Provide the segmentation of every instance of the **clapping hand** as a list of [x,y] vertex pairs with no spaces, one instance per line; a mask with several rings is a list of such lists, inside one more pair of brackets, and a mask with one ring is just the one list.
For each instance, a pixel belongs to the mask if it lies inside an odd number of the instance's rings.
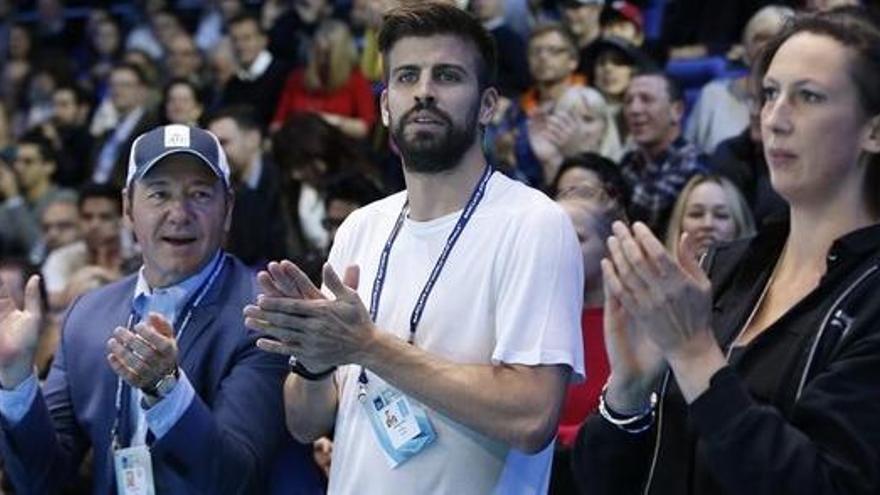
[[134,388],[144,389],[154,386],[165,376],[175,371],[178,365],[178,350],[172,326],[161,314],[150,313],[145,321],[141,321],[130,330],[123,327],[117,327],[107,343],[108,354],[107,359],[114,372]]
[[[708,380],[705,372],[719,368],[720,350],[711,331],[711,283],[698,264],[693,243],[686,234],[682,238],[677,260],[673,258],[645,224],[638,222],[631,229],[619,221],[613,225],[614,235],[608,239],[610,258],[602,261],[605,282],[612,299],[618,301],[632,323],[639,338],[647,338],[666,362],[673,368],[683,392],[691,398],[703,388]],[[680,372],[686,369],[683,373],[697,376],[700,385],[687,390]],[[631,348],[645,350],[652,346],[642,341]],[[701,367],[696,374],[691,372]],[[622,368],[632,370],[632,366]]]
[[310,371],[318,372],[340,364],[354,362],[357,355],[371,337],[374,327],[367,311],[356,292],[359,274],[357,267],[349,267],[346,271],[344,284],[328,264],[324,266],[323,273],[325,284],[336,298],[328,298],[312,284],[303,272],[291,262],[271,263],[267,270],[257,275],[263,293],[259,295],[255,305],[247,305],[244,310],[246,326],[263,332],[273,338],[260,338],[256,344],[263,350],[294,356]]
[[25,295],[23,308],[19,308],[12,298],[9,290],[0,279],[0,385],[6,389],[13,389],[30,375],[33,371],[34,359],[40,334],[40,326],[43,315],[38,276],[34,275],[28,281],[25,288]]

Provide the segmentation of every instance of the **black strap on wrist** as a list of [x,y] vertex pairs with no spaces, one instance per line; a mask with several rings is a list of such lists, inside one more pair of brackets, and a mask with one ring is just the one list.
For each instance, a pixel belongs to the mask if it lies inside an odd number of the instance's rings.
[[325,379],[336,371],[337,367],[333,366],[321,372],[312,372],[302,365],[302,363],[295,359],[292,355],[289,360],[289,371],[302,377],[307,380],[314,381],[319,381]]

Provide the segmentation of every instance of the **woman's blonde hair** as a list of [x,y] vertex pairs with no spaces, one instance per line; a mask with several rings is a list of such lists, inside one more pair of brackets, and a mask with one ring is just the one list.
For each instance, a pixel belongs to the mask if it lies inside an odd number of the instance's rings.
[[[333,91],[345,85],[358,61],[357,50],[351,33],[348,27],[344,22],[334,19],[329,19],[321,22],[314,35],[313,48],[306,65],[304,77],[304,86],[310,91]],[[326,60],[320,60],[315,50],[315,45],[322,39],[328,41],[329,49]],[[321,70],[322,62],[326,63],[327,70],[324,75]]]
[[577,150],[578,154],[588,151],[597,153],[617,162],[622,157],[622,148],[620,136],[612,111],[606,100],[598,90],[587,86],[574,86],[567,89],[560,98],[555,108],[556,111],[571,111],[577,109],[580,104],[595,111],[604,122],[604,130],[599,145],[599,149],[593,150]]
[[696,187],[705,183],[714,183],[722,188],[728,208],[736,226],[735,239],[749,236],[755,233],[755,224],[749,207],[740,191],[731,181],[724,177],[716,175],[708,175],[698,174],[691,178],[680,193],[676,201],[671,214],[665,242],[667,248],[673,256],[677,258],[679,242],[683,232],[682,225],[685,214],[688,199]]

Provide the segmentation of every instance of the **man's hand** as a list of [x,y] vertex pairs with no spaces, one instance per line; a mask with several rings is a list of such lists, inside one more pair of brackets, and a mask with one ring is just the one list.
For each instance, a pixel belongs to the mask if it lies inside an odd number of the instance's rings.
[[178,349],[171,324],[162,316],[156,313],[150,313],[147,319],[134,326],[133,331],[118,326],[107,343],[108,354],[107,359],[114,372],[134,388],[142,389],[152,387],[163,377],[174,371],[178,365]]
[[275,271],[270,270],[272,285],[268,291],[258,297],[257,304],[247,306],[244,311],[246,326],[264,332],[275,339],[261,339],[256,343],[262,350],[295,356],[310,371],[320,371],[338,365],[356,362],[359,354],[373,337],[375,330],[368,312],[355,291],[358,283],[358,267],[348,267],[344,284],[328,264],[324,266],[323,274],[326,285],[334,295],[336,299],[327,299],[296,266],[291,263]]
[[28,280],[25,290],[24,307],[20,310],[12,299],[8,288],[0,281],[0,386],[6,389],[13,389],[28,377],[33,372],[34,358],[40,333],[40,325],[42,318],[42,303],[39,288],[39,276],[35,275]]

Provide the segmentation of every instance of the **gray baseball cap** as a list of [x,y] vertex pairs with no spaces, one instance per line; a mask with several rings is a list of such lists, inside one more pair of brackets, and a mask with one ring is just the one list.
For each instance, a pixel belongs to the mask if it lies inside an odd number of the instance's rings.
[[177,124],[173,124],[155,128],[139,136],[134,142],[131,149],[126,183],[126,187],[130,187],[133,181],[140,179],[157,163],[164,158],[177,153],[185,153],[197,157],[219,177],[227,188],[230,186],[230,171],[225,153],[216,136],[204,129]]

